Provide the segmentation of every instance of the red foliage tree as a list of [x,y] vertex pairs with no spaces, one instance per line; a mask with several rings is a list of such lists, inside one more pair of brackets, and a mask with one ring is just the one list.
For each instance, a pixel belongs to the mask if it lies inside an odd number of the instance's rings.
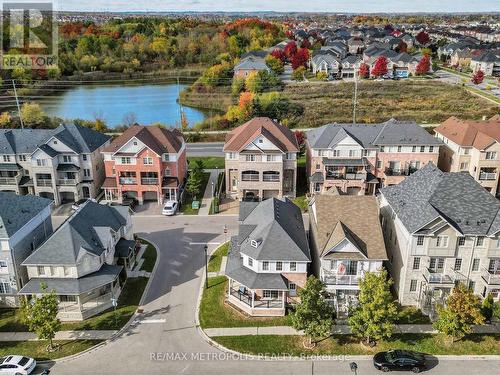
[[404,41],[400,41],[395,50],[399,53],[407,52],[408,47],[406,43]]
[[301,44],[301,48],[311,49],[311,44],[308,39],[304,39]]
[[384,56],[379,56],[375,62],[375,64],[371,72],[371,75],[376,77],[380,77],[388,73],[388,61],[386,57]]
[[482,83],[484,79],[484,73],[482,70],[478,70],[473,76],[471,80],[475,85],[478,85]]
[[295,136],[296,139],[300,149],[301,149],[304,147],[305,143],[305,135],[304,131],[300,131],[300,130],[294,132]]
[[286,60],[286,56],[282,49],[277,48],[272,51],[271,56],[276,57],[274,58],[281,60],[284,64]]
[[285,47],[284,52],[285,55],[290,61],[294,55],[297,53],[297,45],[295,41],[290,41]]
[[310,56],[309,51],[308,49],[304,48],[300,48],[296,53],[291,59],[291,62],[293,70],[297,69],[298,67],[302,66],[306,67]]
[[359,77],[362,78],[368,78],[369,76],[369,67],[366,63],[362,63],[360,66],[358,73]]
[[424,55],[417,65],[416,70],[416,74],[418,75],[422,75],[428,73],[430,69],[430,59],[429,55]]
[[429,34],[424,31],[422,31],[418,34],[417,34],[416,39],[420,45],[425,45],[430,42]]

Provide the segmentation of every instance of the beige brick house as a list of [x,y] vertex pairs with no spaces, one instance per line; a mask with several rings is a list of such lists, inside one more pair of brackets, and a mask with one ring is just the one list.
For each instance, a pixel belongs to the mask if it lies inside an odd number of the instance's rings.
[[275,122],[268,118],[254,118],[227,134],[224,147],[225,157],[226,192],[227,196],[238,200],[247,199],[263,200],[274,197],[295,197],[296,193],[297,163],[297,158],[299,147],[294,134],[290,129]]
[[467,171],[487,190],[495,196],[499,197],[500,147],[500,116],[497,115],[488,120],[481,121],[465,120],[461,120],[455,117],[451,117],[435,129],[436,137],[442,140],[445,145],[441,150],[439,166],[441,170],[448,172],[454,172]]

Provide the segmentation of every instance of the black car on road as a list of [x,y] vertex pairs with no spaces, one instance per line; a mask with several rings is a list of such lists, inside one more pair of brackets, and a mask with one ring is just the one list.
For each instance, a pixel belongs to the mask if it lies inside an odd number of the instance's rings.
[[418,373],[426,368],[425,355],[421,353],[412,351],[402,350],[392,350],[384,352],[379,352],[374,356],[373,360],[375,368],[384,372],[392,371],[405,370],[411,371],[415,373]]

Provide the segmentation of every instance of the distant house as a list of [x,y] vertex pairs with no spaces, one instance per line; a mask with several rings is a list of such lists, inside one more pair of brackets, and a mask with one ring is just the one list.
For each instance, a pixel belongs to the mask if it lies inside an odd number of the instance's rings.
[[379,272],[382,268],[382,263],[388,259],[379,218],[378,202],[375,197],[365,196],[317,195],[311,199],[309,213],[309,232],[310,244],[313,261],[313,270],[316,276],[325,284],[329,299],[336,309],[337,317],[342,317],[348,314],[349,309],[357,305],[359,290],[359,281],[366,272]]
[[332,54],[326,53],[320,53],[322,54],[317,54],[311,58],[311,69],[314,74],[320,73],[324,73],[328,76],[336,76],[339,74],[340,62],[339,58]]
[[257,56],[251,55],[242,59],[235,65],[234,70],[234,78],[246,78],[250,73],[255,72],[265,71],[269,73],[271,72],[270,68],[266,65],[265,58]]
[[[58,317],[62,320],[83,320],[112,307],[112,300],[118,298],[121,292],[122,284],[119,277],[123,269],[118,263],[128,262],[129,267],[133,265],[136,249],[133,237],[131,217],[127,206],[108,206],[89,201],[83,205],[50,236],[41,246],[21,263],[27,268],[29,280],[18,293],[22,295],[38,295],[55,291],[59,300],[59,310]],[[42,289],[41,284],[46,285],[46,291]],[[115,251],[118,246],[120,252]]]
[[306,284],[308,267],[311,260],[310,252],[301,212],[299,208],[287,199],[283,200],[274,198],[261,202],[241,202],[239,214],[239,232],[237,236],[232,237],[225,273],[229,280],[228,295],[228,302],[239,309],[252,316],[283,316],[288,305],[297,301],[297,291]]
[[359,54],[364,50],[365,46],[364,40],[358,37],[353,37],[348,40],[347,44],[348,48],[348,52],[353,55]]
[[52,234],[51,210],[52,200],[31,195],[19,196],[10,192],[0,192],[0,306],[19,306],[17,291],[29,281],[26,269],[20,265],[30,254]]
[[390,73],[392,76],[400,78],[407,78],[411,75],[416,75],[416,69],[420,60],[422,56],[419,58],[415,56],[412,56],[405,52],[404,52],[390,58],[390,60],[392,63],[392,70]]
[[362,62],[361,58],[355,55],[351,55],[343,59],[341,63],[341,77],[344,79],[353,78],[356,72],[356,75],[358,72]]
[[475,73],[480,70],[483,71],[486,76],[500,77],[500,49],[492,51],[488,51],[478,56],[474,56],[471,58],[470,67],[473,73]]

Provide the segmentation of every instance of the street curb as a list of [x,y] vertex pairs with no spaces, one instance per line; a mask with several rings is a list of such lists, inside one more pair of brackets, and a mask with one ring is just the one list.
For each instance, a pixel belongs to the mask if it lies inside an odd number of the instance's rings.
[[157,256],[155,264],[148,280],[148,282],[139,302],[139,306],[126,324],[119,330],[108,339],[94,346],[83,351],[69,356],[63,357],[57,359],[45,361],[37,361],[37,363],[44,364],[61,363],[76,359],[88,353],[98,349],[102,346],[106,345],[117,338],[127,330],[136,318],[141,315],[136,311],[143,305],[144,299],[148,292],[154,275],[158,266],[160,258],[160,253],[157,246],[154,242],[141,237],[139,238],[147,241],[152,244],[155,249]]

